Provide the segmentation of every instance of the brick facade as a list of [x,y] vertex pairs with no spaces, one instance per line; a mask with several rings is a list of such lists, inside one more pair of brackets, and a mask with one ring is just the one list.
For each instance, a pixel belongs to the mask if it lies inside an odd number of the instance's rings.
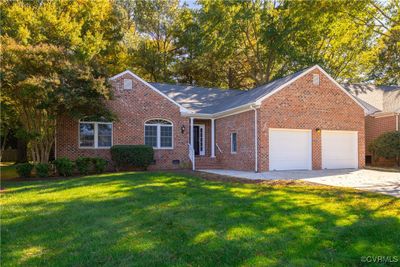
[[[114,95],[114,100],[108,101],[107,105],[118,117],[117,121],[113,123],[113,144],[144,144],[144,124],[147,120],[157,118],[169,120],[173,123],[173,149],[163,149],[155,150],[155,165],[150,166],[150,169],[163,169],[180,168],[181,166],[189,163],[188,152],[188,143],[189,119],[181,116],[179,107],[141,82],[126,74],[113,81]],[[110,160],[110,149],[105,149],[79,148],[78,139],[78,122],[68,118],[64,117],[59,119],[57,124],[56,151],[57,157],[67,157],[75,160],[79,156],[100,156]],[[123,90],[123,79],[133,79],[133,90]],[[181,164],[177,165],[172,163],[173,160],[179,160]],[[185,132],[181,134],[181,127],[185,126]]]
[[[375,117],[371,116],[367,116],[365,122],[366,141],[365,142],[366,155],[372,156],[371,152],[368,149],[369,144],[378,137],[384,133],[394,131],[396,130],[396,119],[398,119],[398,125],[400,125],[400,116],[391,115],[389,116]],[[396,164],[396,160],[389,160],[382,158],[372,160],[372,164],[378,166],[392,166]]]
[[365,132],[366,130],[366,155],[371,155],[371,153],[367,150],[368,146],[371,142],[382,134],[386,132],[396,131],[396,116],[392,115],[393,116],[377,117],[367,116],[366,119]]
[[[364,167],[365,143],[364,110],[357,104],[317,68],[292,83],[263,101],[257,111],[258,117],[258,171],[269,171],[269,150],[268,137],[269,128],[312,129],[312,169],[321,169],[321,134],[316,132],[316,127],[325,130],[345,130],[358,132],[359,158],[359,168]],[[108,107],[117,115],[118,120],[113,123],[113,144],[144,144],[144,123],[151,119],[165,119],[173,122],[173,149],[163,149],[155,150],[155,163],[149,169],[167,169],[189,167],[191,163],[188,156],[189,130],[190,132],[189,118],[182,116],[178,106],[129,74],[125,74],[113,81],[115,99],[107,102]],[[255,170],[254,127],[255,114],[254,109],[240,113],[215,119],[215,141],[222,152],[216,147],[215,152],[217,158],[207,161],[211,154],[211,120],[205,119],[195,119],[195,124],[205,124],[205,139],[206,155],[202,158],[204,166],[212,166],[218,164],[219,168],[251,171]],[[63,117],[58,120],[57,128],[56,149],[57,157],[66,157],[74,159],[80,156],[98,156],[110,159],[110,149],[95,149],[79,148],[78,139],[78,121]],[[237,133],[237,153],[231,153],[231,136],[233,132]],[[123,79],[133,79],[133,90],[123,90]],[[312,85],[312,74],[320,73],[320,86]],[[180,164],[173,164],[173,160],[179,160]],[[185,126],[185,132],[181,132],[181,126]]]
[[[222,153],[216,148],[216,154],[224,169],[232,169],[250,171],[254,171],[255,167],[254,132],[254,110],[245,112],[218,119],[215,121],[216,127],[216,143],[222,149]],[[233,154],[231,152],[231,133],[237,133],[237,152]]]
[[[313,169],[321,169],[321,134],[316,132],[315,129],[330,130],[337,130],[358,131],[359,168],[363,168],[365,164],[365,149],[364,110],[326,76],[318,70],[313,70],[276,93],[263,101],[259,111],[258,120],[259,133],[258,137],[259,150],[258,148],[259,158],[258,162],[260,171],[269,171],[269,128],[312,129],[312,165]],[[312,85],[313,74],[320,74],[320,85]]]

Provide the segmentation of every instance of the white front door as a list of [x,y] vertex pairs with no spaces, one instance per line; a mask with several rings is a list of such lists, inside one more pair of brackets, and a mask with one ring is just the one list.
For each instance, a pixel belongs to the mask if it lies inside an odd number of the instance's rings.
[[269,129],[269,170],[312,170],[312,157],[311,134],[311,130],[291,129]]
[[324,131],[323,129],[322,133],[322,169],[331,169],[354,168],[358,168],[358,133],[354,131]]

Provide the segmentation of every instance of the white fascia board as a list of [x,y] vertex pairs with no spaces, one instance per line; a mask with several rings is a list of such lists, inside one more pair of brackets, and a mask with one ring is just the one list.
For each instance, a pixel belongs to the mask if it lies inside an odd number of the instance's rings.
[[399,115],[398,114],[400,113],[394,112],[377,112],[369,115],[376,118],[384,117],[393,116]]
[[108,79],[110,80],[114,80],[126,74],[128,74],[132,76],[144,84],[148,87],[156,92],[167,99],[171,102],[179,107],[181,113],[190,113],[190,111],[185,108],[181,105],[166,95],[150,84],[135,74],[129,70],[124,71]]
[[184,116],[196,118],[201,119],[217,119],[230,116],[252,110],[255,108],[259,108],[260,106],[253,103],[250,103],[224,111],[216,113],[209,114],[201,113],[183,113],[182,115]]

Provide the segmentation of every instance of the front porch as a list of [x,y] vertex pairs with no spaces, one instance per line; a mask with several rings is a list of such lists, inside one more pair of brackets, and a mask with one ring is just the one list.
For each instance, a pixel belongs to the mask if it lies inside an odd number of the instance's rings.
[[189,135],[190,139],[189,148],[189,156],[192,162],[193,170],[198,169],[222,169],[222,165],[218,157],[222,152],[219,148],[215,141],[215,125],[215,119],[206,119],[190,118],[190,128]]

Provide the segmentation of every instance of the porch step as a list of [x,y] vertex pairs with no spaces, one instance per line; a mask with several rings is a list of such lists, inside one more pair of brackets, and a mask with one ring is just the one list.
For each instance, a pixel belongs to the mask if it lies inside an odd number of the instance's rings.
[[223,169],[223,165],[221,163],[217,158],[213,158],[204,156],[196,156],[195,160],[196,168],[197,169]]

